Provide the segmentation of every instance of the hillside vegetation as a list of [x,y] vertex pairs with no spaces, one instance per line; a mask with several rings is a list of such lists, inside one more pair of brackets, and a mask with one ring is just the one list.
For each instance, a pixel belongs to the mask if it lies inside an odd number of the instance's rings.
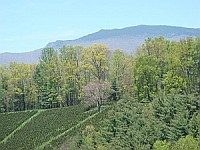
[[200,138],[199,132],[200,128],[200,96],[188,95],[172,95],[174,94],[162,97],[158,97],[151,103],[141,103],[131,97],[127,97],[119,101],[108,113],[106,118],[100,123],[104,125],[100,128],[96,128],[95,124],[91,124],[84,129],[74,141],[72,149],[85,149],[83,150],[91,149],[89,150],[98,149],[114,149],[127,149],[146,150],[150,149],[161,150],[199,150]]
[[[83,47],[63,46],[58,52],[52,48],[44,48],[39,64],[33,65],[12,63],[8,66],[4,66],[0,67],[0,104],[1,112],[5,113],[28,110],[37,110],[35,111],[26,111],[28,116],[22,117],[18,123],[14,123],[18,120],[14,119],[12,129],[6,129],[5,125],[9,123],[9,115],[5,120],[2,127],[6,132],[1,138],[0,149],[64,149],[68,148],[73,149],[137,149],[141,150],[156,149],[165,149],[169,150],[178,149],[199,149],[200,117],[200,38],[186,38],[176,42],[167,40],[162,37],[153,38],[146,39],[144,44],[139,48],[135,56],[125,53],[121,50],[115,50],[111,52],[105,45],[94,45],[87,47]],[[105,107],[103,104],[112,104]],[[97,107],[95,111],[91,108]]]
[[[72,130],[69,130],[72,128],[77,129],[74,127],[80,128],[85,121],[86,120],[87,121],[91,120],[94,116],[92,115],[98,115],[97,111],[93,110],[94,111],[86,112],[84,111],[84,107],[80,105],[76,105],[78,106],[73,106],[66,108],[59,109],[43,110],[44,111],[39,110],[39,114],[33,118],[23,126],[22,127],[23,122],[25,122],[29,119],[27,116],[31,117],[34,113],[32,112],[15,113],[11,113],[5,118],[1,117],[6,115],[5,114],[1,114],[0,116],[4,125],[9,124],[9,126],[1,126],[0,130],[5,132],[6,136],[2,137],[2,139],[0,143],[0,149],[16,150],[17,149],[44,149],[45,146],[50,146],[51,142],[55,142],[61,140],[60,137],[65,136],[71,132],[76,132]],[[12,130],[6,130],[4,129],[9,129],[11,125],[10,123],[16,127],[12,129],[14,130],[18,128],[19,128],[16,132],[5,141],[5,139],[3,142],[3,138],[5,138],[11,134],[12,134]],[[13,120],[14,116],[17,119],[14,119]],[[9,120],[12,119],[12,122]],[[18,123],[18,118],[19,120],[20,119]],[[23,114],[24,116],[21,115]]]
[[8,113],[0,114],[0,121],[1,119],[0,128],[1,133],[0,136],[0,141],[1,141],[6,137],[12,132],[26,120],[35,114],[38,111],[30,111],[28,112],[24,112],[12,113]]

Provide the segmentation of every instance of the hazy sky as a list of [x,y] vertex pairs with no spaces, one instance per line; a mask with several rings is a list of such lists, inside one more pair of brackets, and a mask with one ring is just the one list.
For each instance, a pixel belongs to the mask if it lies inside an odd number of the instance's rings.
[[93,32],[103,29],[121,28],[143,24],[150,25],[171,25],[187,27],[193,27],[200,28],[200,0],[0,0],[0,53],[5,52],[20,52],[29,51],[44,47],[47,43],[52,41],[74,39]]

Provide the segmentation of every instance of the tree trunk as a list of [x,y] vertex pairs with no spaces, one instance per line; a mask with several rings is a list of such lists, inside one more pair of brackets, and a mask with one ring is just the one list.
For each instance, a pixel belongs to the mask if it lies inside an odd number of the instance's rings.
[[13,112],[15,111],[15,107],[14,102],[12,102],[12,106]]
[[6,102],[6,112],[9,112],[9,103],[7,99]]
[[98,100],[97,103],[97,107],[99,113],[101,109],[101,107],[100,102]]

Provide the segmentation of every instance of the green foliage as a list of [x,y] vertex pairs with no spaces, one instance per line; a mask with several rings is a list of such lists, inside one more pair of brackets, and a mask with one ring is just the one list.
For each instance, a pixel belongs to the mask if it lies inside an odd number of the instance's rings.
[[83,48],[81,47],[75,47],[69,46],[67,47],[65,46],[60,49],[60,53],[59,58],[61,62],[61,81],[60,85],[61,85],[60,93],[63,100],[64,98],[67,104],[68,105],[72,105],[78,102],[79,96],[81,92],[81,84],[80,59],[80,53]]
[[[0,112],[18,111],[31,109],[46,108],[53,108],[74,105],[87,100],[84,96],[84,87],[94,81],[111,83],[110,100],[119,100],[109,112],[108,114],[100,112],[93,117],[89,116],[93,111],[87,113],[83,113],[82,105],[77,106],[66,109],[58,109],[46,111],[42,112],[14,134],[5,144],[0,144],[2,150],[7,148],[14,149],[32,149],[40,146],[49,141],[52,143],[44,148],[48,149],[52,149],[54,144],[57,146],[62,143],[64,139],[62,139],[57,135],[61,135],[70,129],[64,137],[68,137],[72,134],[72,142],[74,134],[79,133],[78,141],[73,148],[92,149],[167,149],[182,147],[180,148],[197,148],[195,141],[199,140],[200,124],[199,120],[200,100],[199,94],[200,90],[200,38],[186,38],[179,41],[170,41],[166,40],[162,37],[158,37],[153,39],[148,38],[138,51],[138,55],[134,57],[130,54],[125,54],[120,50],[116,50],[110,53],[108,48],[103,45],[95,45],[83,48],[83,47],[64,46],[58,52],[51,48],[44,48],[40,61],[37,65],[20,64],[12,63],[8,66],[4,66],[0,67]],[[24,121],[25,116],[20,118],[17,124],[16,119],[11,117],[15,125],[11,125],[10,129],[5,129],[1,138],[3,138],[20,124]],[[97,102],[101,102],[104,96],[100,95]],[[91,91],[95,91],[95,89],[100,93],[98,87],[93,87]],[[3,131],[5,125],[9,127],[5,121],[1,127]],[[188,143],[188,147],[184,147],[184,143]],[[88,116],[92,118],[85,120]],[[96,99],[93,97],[89,96],[89,98]],[[57,139],[52,142],[51,139]],[[94,96],[98,95],[94,92]]]
[[123,78],[125,75],[125,68],[127,67],[126,62],[126,58],[123,52],[124,51],[119,50],[115,50],[115,52],[114,50],[111,56],[112,56],[110,63],[110,80],[112,81],[113,91],[114,89],[113,97],[111,97],[115,100],[120,99],[121,95],[122,97],[123,91],[123,87],[125,83],[123,82]]
[[162,83],[165,87],[164,90],[165,94],[172,93],[183,93],[183,91],[186,87],[186,83],[182,77],[175,75],[173,75],[173,73],[169,71],[165,74],[164,75]]
[[135,92],[137,96],[139,101],[149,101],[149,102],[153,100],[153,98],[158,91],[157,83],[159,78],[160,73],[160,69],[158,65],[157,59],[153,56],[149,56],[145,54],[138,56],[135,60],[134,70],[135,84]]
[[191,135],[187,135],[186,137],[182,138],[180,138],[174,145],[173,144],[171,149],[176,150],[199,150],[200,147],[199,146],[197,142]]
[[189,38],[183,39],[178,42],[170,41],[166,41],[163,37],[159,37],[154,39],[148,38],[138,52],[138,55],[135,60],[134,74],[135,80],[135,93],[139,100],[146,99],[152,99],[157,91],[164,93],[165,95],[170,93],[187,94],[192,93],[199,92],[199,78],[200,74],[199,69],[200,68],[199,61],[200,56],[199,53],[199,38],[195,39]]
[[153,149],[156,150],[199,150],[199,148],[200,148],[198,144],[197,139],[196,140],[193,136],[189,135],[185,136],[187,137],[182,137],[177,141],[172,143],[164,141],[156,141],[153,146]]
[[196,138],[198,138],[199,135],[200,137],[200,132],[199,134],[200,130],[200,113],[198,112],[196,112],[196,114],[195,112],[189,122],[188,126],[189,130],[189,134]]
[[[98,150],[99,147],[103,148],[122,149],[130,149],[134,148],[139,149],[149,149],[156,139],[159,134],[159,125],[157,121],[151,115],[152,113],[150,108],[146,109],[144,104],[141,104],[136,101],[128,99],[123,99],[125,100],[121,100],[115,105],[114,106],[112,110],[110,110],[106,118],[101,124],[104,126],[100,128],[100,131],[97,130],[88,135],[83,134],[82,137],[81,144],[81,148],[84,147],[88,146]],[[148,120],[145,119],[148,118]]]
[[[182,136],[185,136],[190,133],[195,135],[196,133],[196,136],[198,131],[197,127],[198,128],[196,123],[191,120],[193,120],[192,118],[196,116],[200,107],[200,98],[199,96],[189,95],[168,95],[165,97],[158,97],[153,103],[154,113],[155,117],[159,119],[165,126],[166,129],[164,139],[170,140],[173,141],[178,139]],[[189,122],[191,122],[190,124],[189,126]]]
[[[53,103],[58,103],[57,97],[58,98],[60,94],[60,79],[61,81],[60,68],[59,61],[57,53],[51,48],[45,48],[42,52],[42,54],[40,62],[36,67],[35,75],[35,81],[39,90],[39,98],[44,108],[51,108],[53,107]],[[46,107],[45,104],[48,104]]]
[[[95,149],[98,149],[98,147],[118,149],[145,149],[143,150],[152,149],[160,149],[167,150],[171,149],[172,143],[180,139],[181,137],[186,136],[190,133],[194,138],[198,138],[199,120],[199,107],[200,101],[199,96],[191,95],[168,95],[163,97],[161,96],[153,101],[152,103],[141,103],[137,100],[129,97],[125,99],[118,101],[113,107],[113,109],[109,111],[107,116],[102,123],[104,125],[99,130],[95,130],[95,126],[88,126],[92,128],[91,133],[88,133],[86,128],[85,130],[80,141],[80,147]],[[84,134],[85,132],[88,134]]]
[[170,143],[168,143],[165,141],[156,141],[153,146],[153,150],[170,150]]
[[172,93],[183,94],[200,93],[200,65],[199,61],[200,55],[199,50],[200,42],[199,38],[186,38],[176,42],[166,40],[162,37],[153,38],[146,39],[144,44],[138,49],[138,56],[134,57],[130,54],[126,54],[121,50],[116,50],[110,53],[108,47],[101,45],[93,45],[85,48],[77,46],[65,46],[56,51],[52,48],[47,48],[43,49],[40,61],[37,65],[32,65],[11,63],[9,66],[4,66],[0,67],[0,103],[1,111],[4,112],[41,108],[52,108],[73,105],[79,103],[83,98],[83,88],[88,82],[92,82],[96,80],[107,80],[112,83],[111,99],[115,100],[119,99],[128,94],[134,95],[140,102],[151,102],[159,92],[165,95]]
[[[105,80],[106,76],[106,72],[107,72],[109,68],[108,67],[108,56],[109,48],[104,45],[99,45],[95,44],[95,45],[88,47],[84,49],[83,50],[81,54],[82,61],[81,65],[85,73],[88,72],[90,72],[93,76],[94,79],[96,80],[96,79],[100,81],[101,80]],[[89,80],[90,82],[90,79]]]

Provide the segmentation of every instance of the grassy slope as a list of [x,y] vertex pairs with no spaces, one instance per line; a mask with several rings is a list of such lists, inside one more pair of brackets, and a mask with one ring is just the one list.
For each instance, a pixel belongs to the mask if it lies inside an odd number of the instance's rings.
[[5,144],[0,143],[0,149],[7,149],[11,150],[24,149],[35,149],[39,147],[44,143],[48,141],[67,130],[78,124],[78,123],[86,118],[95,112],[85,113],[84,112],[83,106],[79,105],[76,106],[73,106],[65,108],[59,109],[54,109],[43,111],[36,117],[34,118],[22,128],[15,133]]

